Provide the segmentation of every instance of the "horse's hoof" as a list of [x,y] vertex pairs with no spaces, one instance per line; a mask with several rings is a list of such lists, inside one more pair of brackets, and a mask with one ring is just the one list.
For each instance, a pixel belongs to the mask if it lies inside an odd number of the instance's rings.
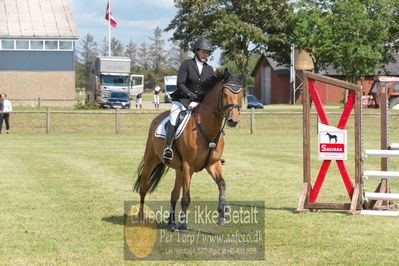
[[168,229],[173,232],[176,231],[176,224],[174,223],[169,223],[168,225]]
[[183,232],[183,233],[188,231],[187,226],[187,224],[185,223],[179,223],[178,228],[179,232]]
[[217,224],[224,227],[225,226],[227,225],[226,220],[225,218],[218,217],[218,219]]

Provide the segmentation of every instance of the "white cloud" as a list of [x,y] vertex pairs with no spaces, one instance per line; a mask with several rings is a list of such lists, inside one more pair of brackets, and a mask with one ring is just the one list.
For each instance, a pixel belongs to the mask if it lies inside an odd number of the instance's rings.
[[140,29],[148,29],[152,30],[156,28],[158,26],[162,29],[168,25],[169,21],[169,19],[160,19],[156,20],[140,20],[126,21],[125,23],[130,27]]
[[173,8],[174,6],[174,1],[172,0],[147,0],[144,2],[148,5],[153,5],[157,7],[164,8]]

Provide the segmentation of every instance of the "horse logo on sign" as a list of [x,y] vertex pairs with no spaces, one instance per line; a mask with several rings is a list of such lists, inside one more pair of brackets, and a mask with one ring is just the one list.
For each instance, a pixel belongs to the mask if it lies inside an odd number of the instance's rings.
[[318,138],[319,142],[319,149],[318,156],[319,160],[347,160],[347,131],[323,124],[319,124]]

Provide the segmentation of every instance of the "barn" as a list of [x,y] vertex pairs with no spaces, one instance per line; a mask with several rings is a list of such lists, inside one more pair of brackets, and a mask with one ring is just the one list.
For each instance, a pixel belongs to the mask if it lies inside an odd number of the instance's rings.
[[[290,103],[290,67],[282,66],[267,54],[263,52],[250,75],[254,77],[254,87],[253,94],[265,104],[277,104],[282,103],[286,104]],[[319,93],[322,103],[344,103],[345,93],[343,89],[332,88],[335,86],[326,84],[316,83],[316,87]],[[372,83],[376,76],[380,75],[399,76],[399,53],[395,57],[395,61],[378,70],[377,74],[371,74],[367,76],[363,82],[359,80],[358,84],[363,86],[366,96],[371,88]],[[338,79],[344,79],[344,77],[333,68],[329,68],[322,71],[319,73],[325,75]],[[300,93],[297,94],[296,103],[300,102]]]
[[0,91],[7,93],[14,105],[33,105],[40,97],[42,104],[49,106],[55,105],[60,106],[74,105],[75,95],[75,43],[78,39],[78,35],[71,11],[66,0],[0,0]]
[[263,52],[253,70],[251,74],[254,78],[254,87],[253,94],[264,104],[289,103],[290,97],[290,69],[284,66],[279,66],[279,64],[269,56]]

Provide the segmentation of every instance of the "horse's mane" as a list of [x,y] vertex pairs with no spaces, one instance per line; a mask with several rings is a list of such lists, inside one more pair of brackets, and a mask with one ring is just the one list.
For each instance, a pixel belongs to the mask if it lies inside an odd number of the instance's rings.
[[205,91],[208,91],[212,89],[219,83],[223,80],[223,84],[228,84],[230,88],[241,88],[242,82],[242,78],[240,77],[235,77],[231,76],[229,70],[225,69],[224,73],[217,71],[214,75],[203,82],[202,87]]
[[205,91],[208,91],[215,87],[216,84],[220,82],[224,79],[224,75],[222,73],[218,72],[215,73],[215,74],[203,82],[202,87]]

